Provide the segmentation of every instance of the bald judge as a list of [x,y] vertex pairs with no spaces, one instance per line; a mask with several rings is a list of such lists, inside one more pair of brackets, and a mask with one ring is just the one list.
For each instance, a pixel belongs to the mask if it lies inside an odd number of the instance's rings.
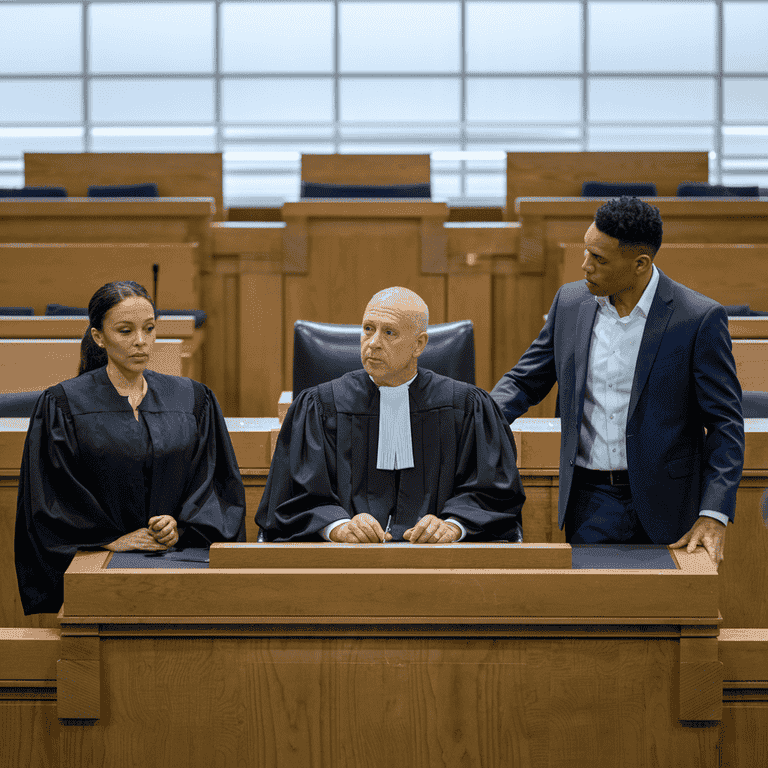
[[525,498],[519,477],[511,431],[499,408],[484,390],[416,367],[427,342],[428,307],[415,292],[396,286],[377,293],[366,307],[362,324],[361,355],[363,368],[302,392],[292,403],[281,429],[256,521],[268,541],[326,540],[349,543],[370,543],[405,540],[414,543],[444,543],[466,540],[522,541],[521,510]]

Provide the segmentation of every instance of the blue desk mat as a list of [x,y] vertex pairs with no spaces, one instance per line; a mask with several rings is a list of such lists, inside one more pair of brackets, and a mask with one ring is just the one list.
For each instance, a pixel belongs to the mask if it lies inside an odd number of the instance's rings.
[[676,570],[676,565],[669,550],[666,545],[593,544],[574,544],[572,548],[572,569],[647,569],[652,570],[667,569]]
[[[671,554],[665,545],[584,544],[572,546],[572,569],[677,569]],[[156,554],[141,552],[128,552],[114,553],[107,568],[208,568],[208,549],[191,549],[172,550]]]
[[121,552],[113,553],[107,568],[126,568],[130,569],[143,568],[208,568],[209,557],[207,548],[190,548],[181,550],[170,550],[159,552],[155,554],[141,551]]

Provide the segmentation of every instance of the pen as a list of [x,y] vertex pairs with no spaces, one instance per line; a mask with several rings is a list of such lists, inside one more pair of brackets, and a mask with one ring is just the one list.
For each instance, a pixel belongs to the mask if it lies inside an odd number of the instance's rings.
[[387,524],[386,528],[384,532],[385,537],[383,543],[387,542],[386,538],[386,534],[392,532],[390,531],[392,515],[390,514],[388,517]]

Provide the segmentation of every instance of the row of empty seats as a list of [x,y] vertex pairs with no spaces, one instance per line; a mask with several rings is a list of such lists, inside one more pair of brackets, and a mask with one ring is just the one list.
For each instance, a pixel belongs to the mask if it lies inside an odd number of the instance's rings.
[[[54,303],[46,305],[44,316],[87,316],[88,310],[84,307],[76,307]],[[203,310],[177,309],[157,309],[157,316],[176,316],[181,315],[194,317],[195,323],[195,328],[199,328],[205,323],[207,316]],[[35,316],[34,307],[24,306],[0,306],[0,317],[14,316],[19,317]]]
[[[118,197],[136,197],[155,198],[159,197],[158,187],[156,183],[142,183],[138,184],[118,185],[93,185],[88,187],[87,197],[111,198]],[[21,188],[0,188],[0,198],[55,198],[68,196],[66,188],[59,186],[26,186]]]

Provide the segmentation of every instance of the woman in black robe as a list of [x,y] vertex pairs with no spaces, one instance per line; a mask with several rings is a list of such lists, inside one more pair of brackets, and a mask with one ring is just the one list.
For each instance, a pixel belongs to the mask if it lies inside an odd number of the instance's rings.
[[15,536],[15,561],[24,614],[58,612],[63,601],[63,575],[78,548],[104,547],[113,551],[164,550],[172,546],[203,547],[215,541],[244,541],[245,493],[225,423],[214,394],[200,382],[146,370],[155,334],[155,309],[146,290],[135,282],[108,283],[95,293],[89,305],[89,326],[83,339],[79,375],[42,392],[30,421],[21,465]]

